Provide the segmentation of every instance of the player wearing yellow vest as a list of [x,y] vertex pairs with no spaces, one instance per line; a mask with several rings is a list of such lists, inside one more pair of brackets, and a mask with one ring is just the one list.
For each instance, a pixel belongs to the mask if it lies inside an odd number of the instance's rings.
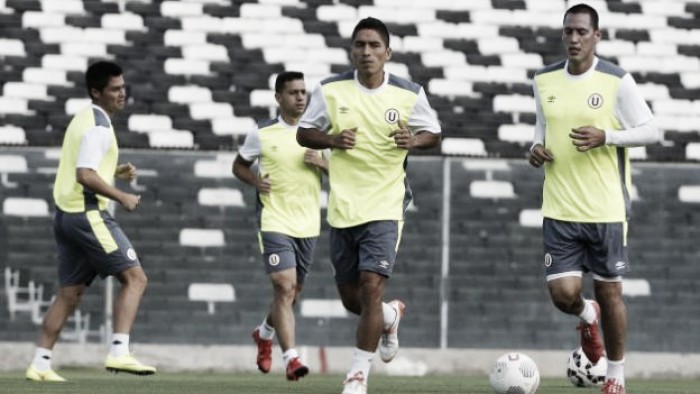
[[[581,345],[586,356],[595,364],[607,351],[608,367],[603,392],[607,394],[625,394],[624,361],[626,334],[626,310],[622,296],[621,278],[629,269],[627,245],[627,222],[629,218],[631,178],[627,147],[641,146],[659,141],[659,132],[653,121],[653,116],[630,75],[616,65],[595,56],[595,48],[601,37],[597,12],[591,6],[580,4],[568,9],[564,16],[562,40],[568,56],[564,61],[548,66],[536,73],[534,80],[534,92],[536,103],[536,119],[535,136],[529,160],[535,168],[544,165],[545,175],[542,211],[543,217],[544,262],[549,292],[554,304],[562,311],[580,317]],[[582,299],[582,274],[589,271],[593,273],[595,301]],[[604,344],[598,332],[599,320],[602,320]]]
[[375,18],[365,18],[356,25],[352,34],[351,57],[356,70],[326,79],[312,95],[309,106],[300,122],[297,138],[301,145],[316,149],[331,148],[329,171],[330,192],[327,219],[331,227],[331,256],[338,290],[344,307],[359,316],[353,362],[344,382],[343,394],[363,394],[367,392],[367,380],[373,356],[378,346],[382,360],[389,363],[398,350],[398,326],[405,307],[401,301],[382,302],[386,282],[394,267],[406,208],[412,197],[405,170],[409,148],[431,148],[439,142],[441,129],[421,86],[385,72],[384,66],[391,56],[388,30],[384,23]]
[[26,373],[26,379],[34,381],[62,382],[66,380],[51,369],[52,350],[68,318],[79,304],[83,293],[98,274],[103,278],[110,275],[117,277],[122,285],[115,301],[112,344],[104,366],[111,371],[146,375],[155,374],[155,368],[138,362],[129,352],[129,336],[147,281],[147,277],[131,244],[117,223],[106,209],[110,200],[118,201],[128,212],[134,211],[140,203],[140,196],[120,191],[113,186],[115,176],[126,181],[136,178],[136,168],[130,164],[118,165],[118,146],[110,118],[125,106],[125,84],[121,67],[113,63],[100,61],[88,67],[85,78],[92,105],[75,115],[69,125],[65,134],[53,193],[55,202],[54,232],[58,248],[59,289],[44,318],[35,355]]
[[[258,233],[263,261],[273,287],[274,297],[268,314],[261,324],[253,331],[253,337],[258,349],[257,364],[261,372],[268,373],[271,367],[272,340],[277,333],[283,355],[287,379],[296,381],[310,372],[302,363],[295,345],[295,321],[293,307],[299,295],[311,265],[316,242],[320,232],[320,196],[322,171],[327,171],[327,161],[316,151],[302,147],[296,141],[297,123],[307,104],[307,94],[302,72],[283,72],[277,76],[275,86],[275,98],[279,106],[280,116],[264,123],[249,133],[233,164],[233,173],[239,179],[255,187],[257,192]],[[258,161],[258,173],[253,172],[251,165]]]

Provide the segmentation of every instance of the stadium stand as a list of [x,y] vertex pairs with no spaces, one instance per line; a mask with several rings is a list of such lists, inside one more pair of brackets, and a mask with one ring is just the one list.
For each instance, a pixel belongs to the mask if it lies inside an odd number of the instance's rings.
[[[389,22],[394,51],[389,70],[424,85],[444,128],[444,143],[428,157],[412,158],[407,169],[417,198],[409,212],[397,267],[387,296],[405,298],[408,308],[400,340],[407,346],[439,347],[441,295],[449,302],[448,341],[449,347],[575,347],[571,321],[550,308],[540,273],[541,174],[521,161],[528,147],[535,118],[530,81],[535,70],[560,58],[560,19],[567,1],[249,0],[132,0],[0,0],[0,231],[0,268],[43,287],[45,300],[55,283],[55,253],[51,229],[51,188],[63,132],[71,116],[87,104],[82,78],[88,63],[108,57],[124,65],[130,98],[126,110],[113,120],[122,148],[122,158],[138,165],[141,177],[129,187],[143,196],[143,209],[131,215],[117,209],[117,216],[140,255],[151,280],[133,336],[149,343],[248,343],[250,331],[269,303],[255,237],[255,196],[229,174],[236,147],[256,122],[271,116],[271,83],[276,73],[289,68],[305,71],[309,88],[327,75],[348,69],[347,49],[352,28],[359,18],[371,15]],[[605,39],[598,52],[632,72],[665,133],[665,143],[631,151],[635,160],[636,212],[630,237],[634,270],[626,289],[631,325],[630,348],[652,351],[700,351],[695,336],[700,310],[696,301],[698,193],[696,161],[700,160],[700,49],[700,7],[695,1],[660,1],[591,1],[600,10]],[[298,342],[313,345],[347,345],[354,326],[338,308],[324,231],[300,309]],[[86,295],[71,340],[86,341],[104,336],[103,282],[97,281]],[[11,282],[0,293],[0,340],[33,341],[35,324],[30,313],[19,312],[10,320]],[[449,278],[441,276],[442,244],[450,244]],[[449,240],[441,237],[445,199],[450,202]],[[445,198],[445,182],[452,186]]]

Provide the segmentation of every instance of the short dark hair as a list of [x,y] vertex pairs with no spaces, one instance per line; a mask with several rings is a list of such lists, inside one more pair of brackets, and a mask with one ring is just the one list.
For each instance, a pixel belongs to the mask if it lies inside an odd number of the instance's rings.
[[383,40],[385,45],[389,48],[390,40],[390,36],[389,31],[386,25],[381,20],[371,17],[367,17],[367,18],[360,20],[353,30],[351,38],[351,42],[354,42],[356,36],[359,31],[367,29],[374,30],[380,35]]
[[599,30],[599,17],[597,11],[592,7],[586,4],[578,4],[571,7],[565,12],[564,17],[564,21],[568,15],[573,14],[589,14],[592,26],[594,30]]
[[286,72],[279,73],[276,78],[275,85],[275,93],[281,93],[284,89],[285,84],[290,81],[299,80],[303,80],[305,75],[301,72],[293,71],[284,71]]
[[91,91],[93,88],[101,91],[106,87],[112,77],[117,77],[123,74],[122,68],[114,62],[106,61],[99,61],[90,65],[86,71],[85,78],[86,85],[90,98],[92,98]]

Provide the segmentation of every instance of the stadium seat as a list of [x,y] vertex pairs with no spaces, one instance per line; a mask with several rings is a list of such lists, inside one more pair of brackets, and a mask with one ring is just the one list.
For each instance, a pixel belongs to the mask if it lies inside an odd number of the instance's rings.
[[215,314],[215,302],[236,302],[236,297],[234,287],[229,284],[203,283],[191,283],[188,288],[188,297],[190,301],[202,301],[207,303],[207,310],[208,314]]

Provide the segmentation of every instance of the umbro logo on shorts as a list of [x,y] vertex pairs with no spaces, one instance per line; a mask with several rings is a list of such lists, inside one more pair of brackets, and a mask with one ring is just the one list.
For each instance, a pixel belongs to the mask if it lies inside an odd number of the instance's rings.
[[615,266],[617,270],[622,270],[626,268],[627,264],[627,263],[623,261],[619,261],[617,262],[616,262]]
[[383,260],[379,262],[379,267],[385,270],[387,270],[389,266],[389,265],[388,261],[384,260]]

